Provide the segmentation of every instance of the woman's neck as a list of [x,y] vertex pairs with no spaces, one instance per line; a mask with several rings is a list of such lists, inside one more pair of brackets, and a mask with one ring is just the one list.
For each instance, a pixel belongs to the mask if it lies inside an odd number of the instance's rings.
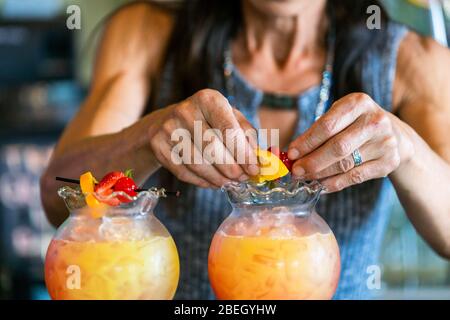
[[288,16],[274,16],[260,11],[250,3],[252,1],[243,1],[242,7],[243,19],[243,30],[236,42],[240,49],[238,55],[245,59],[245,60],[257,56],[279,69],[285,69],[297,65],[297,61],[319,50],[323,50],[325,34],[327,27],[327,20],[325,17],[326,0],[307,1],[304,6],[296,14],[295,12]]

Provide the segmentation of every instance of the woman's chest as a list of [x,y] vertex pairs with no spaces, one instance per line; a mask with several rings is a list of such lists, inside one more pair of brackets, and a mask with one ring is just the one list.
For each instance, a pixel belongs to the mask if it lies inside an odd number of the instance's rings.
[[[297,132],[302,131],[301,124],[305,122],[308,112],[314,112],[313,104],[316,105],[318,101],[318,90],[313,90],[319,87],[322,81],[323,65],[311,62],[305,62],[302,67],[291,70],[276,70],[272,67],[259,68],[252,63],[235,65],[236,74],[234,78],[238,89],[246,86],[248,94],[259,96],[259,99],[252,99],[252,102],[257,105],[250,106],[243,104],[241,107],[252,110],[252,118],[256,118],[260,129],[267,129],[267,145],[278,145],[282,148],[287,148],[289,144],[295,137]],[[283,100],[289,100],[289,106],[284,105]],[[282,99],[272,99],[281,95]]]

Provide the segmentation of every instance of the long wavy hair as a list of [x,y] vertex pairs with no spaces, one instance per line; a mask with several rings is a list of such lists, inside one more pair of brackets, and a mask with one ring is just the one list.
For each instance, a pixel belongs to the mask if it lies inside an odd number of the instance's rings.
[[[182,3],[176,11],[176,24],[169,44],[167,57],[172,59],[174,64],[172,80],[177,81],[176,87],[180,89],[173,102],[189,96],[201,89],[209,86],[213,77],[213,73],[217,68],[218,63],[222,63],[224,47],[229,40],[236,36],[242,27],[243,21],[241,10],[241,0],[189,0]],[[336,53],[333,78],[333,97],[338,98],[348,93],[362,90],[361,81],[361,56],[374,45],[383,41],[386,35],[384,24],[389,18],[378,0],[328,0],[326,10],[328,17],[335,20],[336,32]],[[383,26],[380,30],[369,30],[366,25],[367,14],[366,9],[372,5],[378,5],[381,9],[381,19]]]

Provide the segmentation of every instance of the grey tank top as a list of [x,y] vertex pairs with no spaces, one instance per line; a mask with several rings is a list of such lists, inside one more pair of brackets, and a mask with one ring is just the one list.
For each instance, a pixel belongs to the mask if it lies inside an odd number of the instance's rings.
[[[322,196],[317,207],[318,212],[330,226],[336,237],[340,248],[341,260],[341,270],[340,281],[334,299],[370,299],[377,291],[367,284],[375,266],[379,266],[379,255],[394,195],[393,188],[387,178],[369,181],[346,189],[338,193]],[[159,204],[156,214],[173,235],[179,251],[181,266],[180,282],[175,299],[215,299],[208,280],[207,261],[209,246],[214,233],[221,223],[231,213],[231,208],[224,194],[219,190],[201,189],[175,180],[171,188],[182,191],[182,196],[168,205]],[[364,93],[368,94],[381,106],[390,111],[392,103],[392,93],[399,44],[408,30],[404,26],[391,22],[386,26],[388,34],[388,41],[368,51],[363,58],[362,79]],[[262,92],[251,86],[236,69],[234,74],[236,106],[256,128],[259,128],[258,109],[262,100]],[[314,87],[298,96],[299,119],[296,136],[302,133],[314,123],[314,112],[319,99],[319,87]],[[156,106],[166,106],[171,103],[170,97],[175,89],[172,80],[171,63],[169,62],[161,74],[159,88],[159,96]],[[225,92],[222,67],[218,66],[214,82],[210,87]],[[148,182],[160,185],[159,179],[164,173],[158,173]]]

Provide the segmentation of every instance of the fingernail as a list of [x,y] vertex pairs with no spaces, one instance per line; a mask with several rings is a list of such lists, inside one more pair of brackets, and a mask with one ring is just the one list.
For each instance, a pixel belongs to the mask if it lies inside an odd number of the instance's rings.
[[302,177],[305,173],[305,171],[302,167],[298,166],[295,166],[293,169],[293,171],[294,175],[298,177]]
[[259,174],[260,169],[259,168],[257,165],[251,164],[248,168],[250,175],[254,176],[255,175]]
[[238,180],[241,182],[247,181],[249,178],[249,176],[248,176],[244,174],[245,175],[241,175]]
[[294,148],[292,148],[288,150],[288,158],[291,160],[297,160],[300,156],[300,154],[298,150]]

